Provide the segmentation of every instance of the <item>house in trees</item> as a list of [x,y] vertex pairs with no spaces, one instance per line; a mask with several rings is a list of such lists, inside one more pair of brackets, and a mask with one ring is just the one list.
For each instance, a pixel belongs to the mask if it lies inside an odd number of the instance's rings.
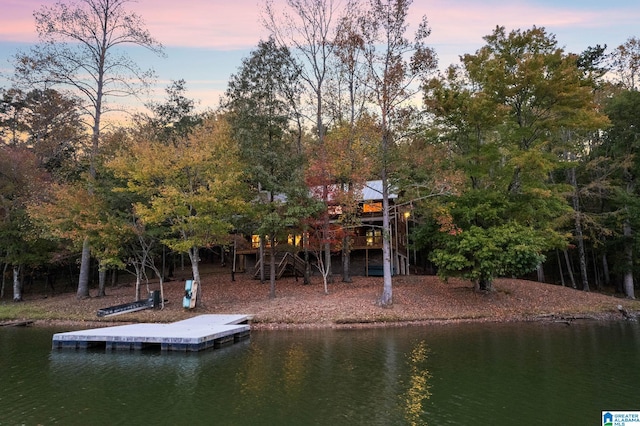
[[[303,276],[305,268],[305,252],[313,264],[319,251],[319,245],[329,242],[332,254],[332,274],[342,274],[342,260],[343,236],[347,236],[350,258],[350,274],[356,276],[381,276],[383,272],[382,246],[383,242],[382,226],[383,218],[381,180],[367,181],[360,191],[356,204],[354,219],[347,225],[343,219],[344,207],[329,194],[327,203],[328,231],[320,229],[323,225],[322,221],[316,221],[306,231],[292,230],[286,241],[277,242],[277,251],[278,255],[276,276],[293,275]],[[412,218],[410,205],[397,204],[398,195],[393,193],[389,195],[390,207],[390,239],[392,251],[393,275],[408,275],[411,265],[411,254],[408,243],[410,223]],[[261,260],[268,252],[259,235],[237,237],[235,245],[235,263],[237,272],[253,273],[256,278],[260,277]],[[269,277],[269,272],[265,271],[265,276]],[[333,193],[330,187],[328,194]]]

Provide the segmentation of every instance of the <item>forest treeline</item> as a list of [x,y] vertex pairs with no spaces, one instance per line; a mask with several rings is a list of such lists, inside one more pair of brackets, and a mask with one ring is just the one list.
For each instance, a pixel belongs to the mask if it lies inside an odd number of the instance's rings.
[[[639,275],[640,159],[636,154],[640,141],[640,40],[634,37],[614,48],[596,44],[582,52],[567,52],[546,28],[489,29],[483,46],[446,68],[437,65],[437,52],[429,46],[430,27],[425,16],[415,28],[408,25],[411,0],[362,0],[336,5],[331,0],[266,1],[261,17],[271,37],[260,42],[230,78],[221,104],[201,112],[187,95],[187,81],[172,81],[162,102],[149,102],[117,126],[102,117],[123,110],[122,97],[141,97],[153,83],[152,72],[139,69],[122,45],[136,45],[162,55],[162,47],[145,28],[141,18],[127,9],[128,0],[84,0],[41,7],[34,15],[40,43],[15,56],[14,86],[0,89],[0,260],[3,298],[7,281],[13,284],[13,300],[21,300],[25,276],[52,277],[54,270],[77,270],[77,298],[89,297],[89,279],[97,270],[99,295],[104,294],[108,271],[129,270],[141,284],[149,270],[164,278],[163,253],[180,253],[190,258],[194,279],[199,281],[198,257],[202,248],[231,245],[238,235],[261,235],[266,250],[273,250],[291,234],[303,235],[316,251],[313,262],[327,283],[332,281],[331,256],[340,250],[345,265],[342,279],[348,282],[350,229],[358,225],[359,194],[368,180],[382,181],[384,278],[380,306],[392,304],[389,232],[393,192],[401,196],[394,202],[409,208],[412,217],[411,246],[445,278],[459,276],[473,281],[479,289],[490,290],[493,277],[538,274],[538,278],[583,290],[613,290],[634,299],[635,278]],[[327,205],[340,205],[339,221],[330,220]],[[275,296],[275,267],[271,267],[271,296]]]

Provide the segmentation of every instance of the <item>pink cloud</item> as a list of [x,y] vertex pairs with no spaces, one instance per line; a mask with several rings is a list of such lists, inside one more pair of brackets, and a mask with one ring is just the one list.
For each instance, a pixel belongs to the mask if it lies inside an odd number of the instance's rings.
[[473,0],[433,0],[429,2],[413,2],[411,15],[416,23],[422,15],[426,15],[433,30],[428,42],[437,50],[441,67],[458,62],[458,55],[473,53],[484,44],[483,37],[491,33],[497,25],[504,26],[509,31],[519,29],[525,30],[534,26],[543,27],[556,36],[559,45],[566,47],[568,51],[578,52],[591,45],[608,43],[610,47],[623,42],[630,34],[620,37],[616,32],[624,32],[626,28],[634,28],[640,17],[640,8],[634,6],[605,8],[598,10],[591,8],[582,8],[578,5],[566,6],[564,2],[559,2],[555,5],[543,5],[534,1],[517,1],[487,0],[480,2]]
[[504,26],[509,30],[530,28],[534,26],[551,28],[582,27],[602,22],[602,13],[588,10],[581,10],[577,8],[542,6],[524,2],[503,2],[495,1],[491,3],[471,1],[447,1],[439,0],[428,4],[414,5],[416,15],[426,15],[432,27],[432,41],[449,43],[472,42],[482,43],[482,37],[492,32],[497,25]]
[[16,42],[31,42],[36,41],[35,27],[33,16],[33,11],[37,10],[42,4],[42,0],[3,0],[0,7],[2,14],[0,20],[0,40]]
[[256,45],[259,39],[267,36],[259,20],[261,4],[258,0],[187,0],[183,1],[167,0],[146,0],[136,3],[132,3],[132,8],[143,17],[150,32],[165,45],[197,47],[207,47],[221,49],[245,48]]
[[[165,45],[230,49],[257,45],[258,39],[267,36],[259,21],[259,13],[262,3],[258,0],[185,0],[181,1],[169,0],[140,0],[130,2],[126,7],[141,16],[152,35]],[[2,14],[0,18],[0,41],[37,42],[33,12],[45,5],[50,6],[54,4],[54,0],[3,0],[1,6]]]
[[[639,7],[612,7],[597,11],[582,9],[578,6],[563,6],[561,1],[557,6],[542,5],[534,0],[522,1],[487,0],[480,2],[473,0],[418,0],[411,5],[410,17],[416,22],[423,15],[427,15],[433,30],[430,42],[436,45],[482,45],[482,37],[490,33],[496,25],[505,25],[508,29],[529,28],[534,25],[547,27],[553,32],[560,29],[571,29],[577,32],[590,28],[598,28],[617,23],[640,19]],[[260,22],[260,13],[265,0],[139,0],[128,3],[127,7],[141,15],[152,35],[167,46],[205,47],[225,50],[255,46],[260,38],[265,38],[268,34]],[[55,0],[3,0],[0,22],[0,40],[34,42],[36,38],[32,13],[44,4],[52,5]]]

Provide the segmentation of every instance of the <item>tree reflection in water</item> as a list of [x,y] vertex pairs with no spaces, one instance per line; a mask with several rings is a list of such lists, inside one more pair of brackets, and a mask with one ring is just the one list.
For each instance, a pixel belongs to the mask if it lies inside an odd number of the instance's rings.
[[408,387],[402,402],[406,420],[408,425],[425,425],[424,419],[420,418],[423,412],[423,402],[429,399],[431,395],[429,382],[431,375],[427,367],[427,362],[429,349],[424,339],[416,344],[412,350],[407,355],[407,362],[410,373]]

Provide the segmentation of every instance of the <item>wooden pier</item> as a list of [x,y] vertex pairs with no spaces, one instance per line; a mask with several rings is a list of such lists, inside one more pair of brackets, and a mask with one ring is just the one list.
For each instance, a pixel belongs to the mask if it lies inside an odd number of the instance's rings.
[[101,328],[53,334],[52,349],[62,349],[69,348],[74,349],[103,348],[107,351],[116,350],[130,350],[159,349],[163,351],[171,351],[194,352],[238,342],[249,337],[250,333],[249,319],[248,315],[221,315],[207,314],[168,324],[155,324],[145,323]]

